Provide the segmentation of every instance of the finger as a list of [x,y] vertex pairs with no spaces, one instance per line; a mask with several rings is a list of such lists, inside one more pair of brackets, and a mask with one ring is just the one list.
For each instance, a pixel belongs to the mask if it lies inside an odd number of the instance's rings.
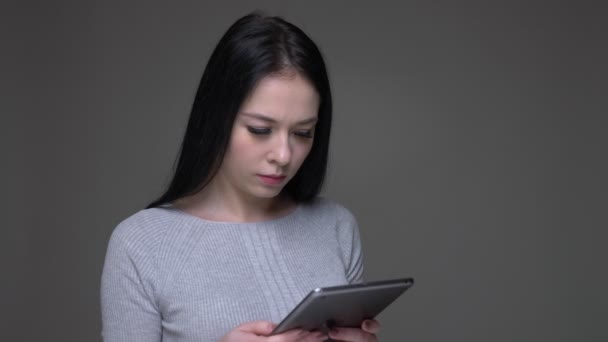
[[329,337],[333,339],[342,341],[351,342],[377,342],[377,337],[373,334],[362,330],[357,328],[332,328],[329,332]]
[[372,319],[368,319],[363,321],[361,328],[365,331],[372,334],[377,334],[380,330],[381,326],[379,322],[376,320]]
[[309,332],[308,334],[304,339],[303,341],[308,342],[322,342],[326,341],[328,337],[327,334],[324,333],[319,331]]
[[305,331],[298,329],[292,329],[282,333],[268,337],[268,342],[279,342],[298,341],[302,339],[305,332]]
[[311,341],[318,342],[324,342],[329,338],[327,334],[323,332],[319,331],[317,331],[313,333],[311,337]]
[[323,342],[327,339],[327,335],[321,332],[317,331],[311,332],[299,329],[293,329],[284,333],[272,336],[268,340],[268,342],[290,342],[294,341],[301,342]]
[[237,330],[244,332],[251,333],[258,335],[262,335],[265,336],[270,334],[275,328],[276,324],[268,321],[254,321],[248,322],[242,324],[237,327]]

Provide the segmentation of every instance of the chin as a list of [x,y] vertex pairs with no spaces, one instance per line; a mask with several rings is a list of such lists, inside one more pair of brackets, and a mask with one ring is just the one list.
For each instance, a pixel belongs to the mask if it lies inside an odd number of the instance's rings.
[[263,188],[261,189],[257,189],[257,191],[252,191],[252,195],[259,198],[269,199],[274,198],[278,196],[282,193],[283,189],[284,188]]

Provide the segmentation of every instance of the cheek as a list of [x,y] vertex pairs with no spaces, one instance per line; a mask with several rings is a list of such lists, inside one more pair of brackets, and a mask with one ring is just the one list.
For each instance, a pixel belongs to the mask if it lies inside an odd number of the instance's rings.
[[251,140],[247,135],[236,133],[238,134],[233,134],[227,153],[226,158],[229,159],[231,164],[236,165],[247,165],[249,160],[255,157],[255,146]]
[[247,150],[248,144],[245,142],[237,141],[233,141],[229,149],[229,153],[234,156],[243,158],[242,157],[248,155]]

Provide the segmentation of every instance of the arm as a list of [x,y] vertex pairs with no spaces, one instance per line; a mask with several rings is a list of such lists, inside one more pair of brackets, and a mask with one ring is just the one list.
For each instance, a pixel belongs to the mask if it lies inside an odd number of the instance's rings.
[[363,271],[364,267],[363,262],[363,256],[359,228],[355,217],[346,209],[342,207],[339,207],[338,226],[338,232],[345,268],[346,280],[351,284],[363,282]]
[[[348,210],[344,209],[339,220],[339,226],[340,238],[342,245],[343,257],[345,261],[345,266],[346,278],[350,284],[359,283],[363,282],[363,256],[359,228],[356,219]],[[334,328],[329,333],[329,337],[336,341],[355,342],[378,342],[376,334],[380,329],[380,325],[378,321],[371,319],[363,322],[361,328]]]
[[150,251],[146,249],[132,227],[125,225],[119,225],[113,233],[109,243],[104,265],[101,284],[102,337],[104,342],[117,342],[121,341],[138,342],[160,342],[162,333],[160,315],[157,304],[154,298],[154,287],[152,283],[156,273]]

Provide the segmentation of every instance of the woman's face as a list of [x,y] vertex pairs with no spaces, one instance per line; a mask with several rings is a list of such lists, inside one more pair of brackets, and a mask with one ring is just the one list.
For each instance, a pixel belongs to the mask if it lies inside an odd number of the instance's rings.
[[269,198],[277,196],[288,182],[296,173],[309,153],[313,144],[314,130],[317,119],[320,99],[312,84],[295,72],[284,75],[269,76],[261,80],[257,86],[242,105],[233,125],[229,146],[217,176],[222,185],[223,191],[229,191],[238,196]]

